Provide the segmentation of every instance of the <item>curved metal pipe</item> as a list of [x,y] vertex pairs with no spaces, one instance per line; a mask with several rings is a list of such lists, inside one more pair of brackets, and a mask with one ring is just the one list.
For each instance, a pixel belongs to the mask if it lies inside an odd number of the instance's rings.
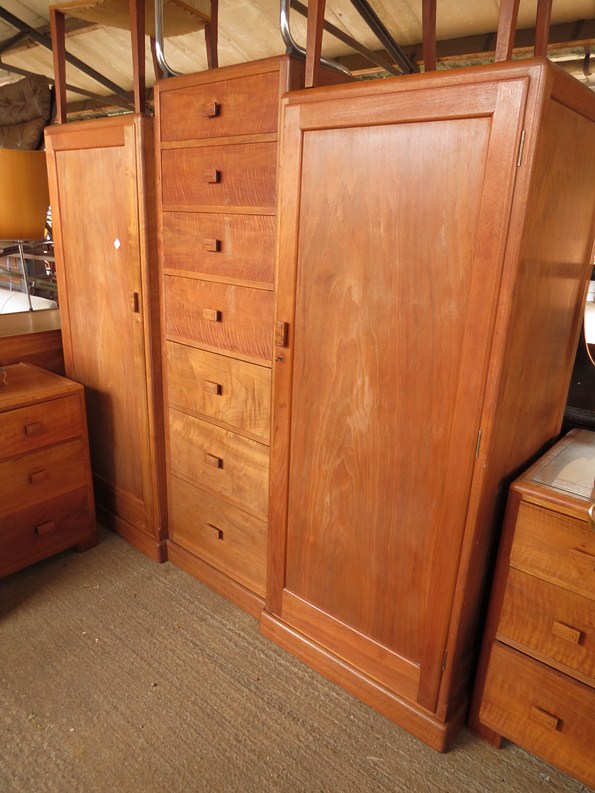
[[[306,57],[306,50],[296,43],[291,33],[289,20],[290,0],[280,0],[280,31],[289,55],[297,55],[304,58]],[[323,65],[347,75],[352,76],[350,70],[335,61],[323,57],[319,60]]]
[[163,0],[155,0],[154,4],[155,20],[155,56],[159,66],[164,74],[164,77],[179,76],[181,73],[170,68],[165,59],[164,49],[163,18]]

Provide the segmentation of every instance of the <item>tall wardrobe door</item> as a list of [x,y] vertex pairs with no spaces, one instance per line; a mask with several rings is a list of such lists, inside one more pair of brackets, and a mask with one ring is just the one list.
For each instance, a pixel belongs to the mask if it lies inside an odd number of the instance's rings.
[[[301,152],[297,185],[283,184],[285,219],[300,218],[281,246],[282,257],[294,249],[294,269],[281,267],[279,313],[290,303],[283,297],[295,289],[295,315],[287,318],[293,330],[287,361],[276,363],[277,448],[289,448],[285,566],[279,579],[285,583],[280,601],[270,600],[284,620],[393,690],[432,708],[437,692],[473,466],[494,310],[495,288],[502,261],[524,88],[503,95],[492,85],[472,98],[456,90],[406,107],[363,107],[337,102],[332,111],[341,126],[329,128],[328,117],[311,107],[300,115],[287,109],[285,151]],[[281,165],[289,176],[297,172],[290,153]],[[282,406],[287,400],[292,407],[285,426]],[[299,187],[295,213],[290,199]]]
[[[81,141],[82,148],[57,150],[55,154],[62,239],[64,298],[66,303],[68,340],[64,347],[68,375],[85,385],[93,470],[98,489],[108,488],[111,508],[134,525],[143,526],[145,522],[146,467],[140,461],[148,459],[147,442],[148,435],[143,332],[139,306],[141,300],[138,201],[137,197],[134,129],[115,129],[101,136]],[[98,502],[106,497],[98,491]]]

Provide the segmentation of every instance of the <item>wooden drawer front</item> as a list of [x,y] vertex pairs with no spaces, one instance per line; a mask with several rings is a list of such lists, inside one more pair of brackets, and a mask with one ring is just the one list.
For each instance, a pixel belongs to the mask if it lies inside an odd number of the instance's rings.
[[545,666],[511,649],[497,643],[493,647],[480,714],[481,723],[591,786],[595,785],[595,766],[593,762],[593,736],[595,732],[595,690]]
[[162,142],[236,135],[276,133],[278,128],[279,96],[279,72],[272,72],[164,91],[160,95],[160,118],[161,138]]
[[266,520],[268,505],[268,487],[269,451],[268,447],[175,410],[170,410],[170,449],[171,469],[173,473],[193,483],[226,497],[237,505]]
[[170,405],[184,411],[202,414],[253,436],[268,444],[270,433],[271,371],[267,368],[172,342],[167,342],[168,397]]
[[2,497],[0,501],[0,515],[6,515],[20,510],[23,504],[37,504],[64,493],[83,487],[85,483],[85,473],[82,440],[77,439],[69,442],[0,463],[0,482],[2,482]]
[[82,434],[82,424],[79,397],[69,396],[61,399],[51,400],[0,414],[0,454],[2,458],[24,453]]
[[534,577],[511,568],[509,574],[498,630],[498,639],[511,642],[544,657],[540,660],[552,659],[571,668],[595,681],[595,609],[591,600]]
[[0,575],[6,575],[25,566],[36,562],[89,538],[90,531],[94,531],[95,521],[89,510],[86,488],[81,489],[36,505],[7,516],[0,518]]
[[267,529],[266,523],[236,508],[216,497],[176,477],[170,477],[170,536],[173,541],[200,557],[264,598],[266,578]]
[[272,288],[274,275],[275,218],[271,215],[214,214],[207,213],[163,212],[164,268],[222,279],[249,281],[268,285]]
[[166,150],[162,152],[162,185],[164,205],[185,205],[224,207],[253,207],[273,210],[275,205],[277,143],[251,143]]
[[270,362],[272,356],[273,292],[172,276],[167,276],[165,280],[166,320],[166,334],[171,339],[191,344],[196,344],[243,355],[253,360]]
[[511,553],[511,564],[515,567],[595,600],[595,532],[589,529],[586,522],[525,502],[521,502],[516,524],[514,540]]

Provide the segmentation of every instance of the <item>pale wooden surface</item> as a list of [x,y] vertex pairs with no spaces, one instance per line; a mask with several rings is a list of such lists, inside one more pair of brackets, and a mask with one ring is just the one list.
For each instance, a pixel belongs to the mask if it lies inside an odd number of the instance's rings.
[[152,349],[158,330],[157,297],[150,272],[153,253],[150,205],[152,190],[143,170],[150,167],[152,121],[135,116],[50,127],[46,136],[55,231],[56,267],[60,291],[66,372],[86,387],[93,469],[98,487],[98,502],[115,510],[112,521],[130,522],[132,531],[152,538],[152,556],[160,558],[163,527],[160,485],[159,412],[154,395],[160,391],[159,368]]

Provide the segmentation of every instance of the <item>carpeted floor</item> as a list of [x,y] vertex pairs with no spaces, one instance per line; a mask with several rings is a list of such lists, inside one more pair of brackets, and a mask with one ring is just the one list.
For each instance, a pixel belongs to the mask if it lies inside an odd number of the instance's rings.
[[438,754],[261,636],[256,621],[169,563],[158,566],[112,533],[102,531],[100,545],[85,554],[67,552],[0,581],[0,792],[5,793],[235,793],[389,793],[577,793],[587,788],[511,744],[499,751],[464,731],[449,754]]

